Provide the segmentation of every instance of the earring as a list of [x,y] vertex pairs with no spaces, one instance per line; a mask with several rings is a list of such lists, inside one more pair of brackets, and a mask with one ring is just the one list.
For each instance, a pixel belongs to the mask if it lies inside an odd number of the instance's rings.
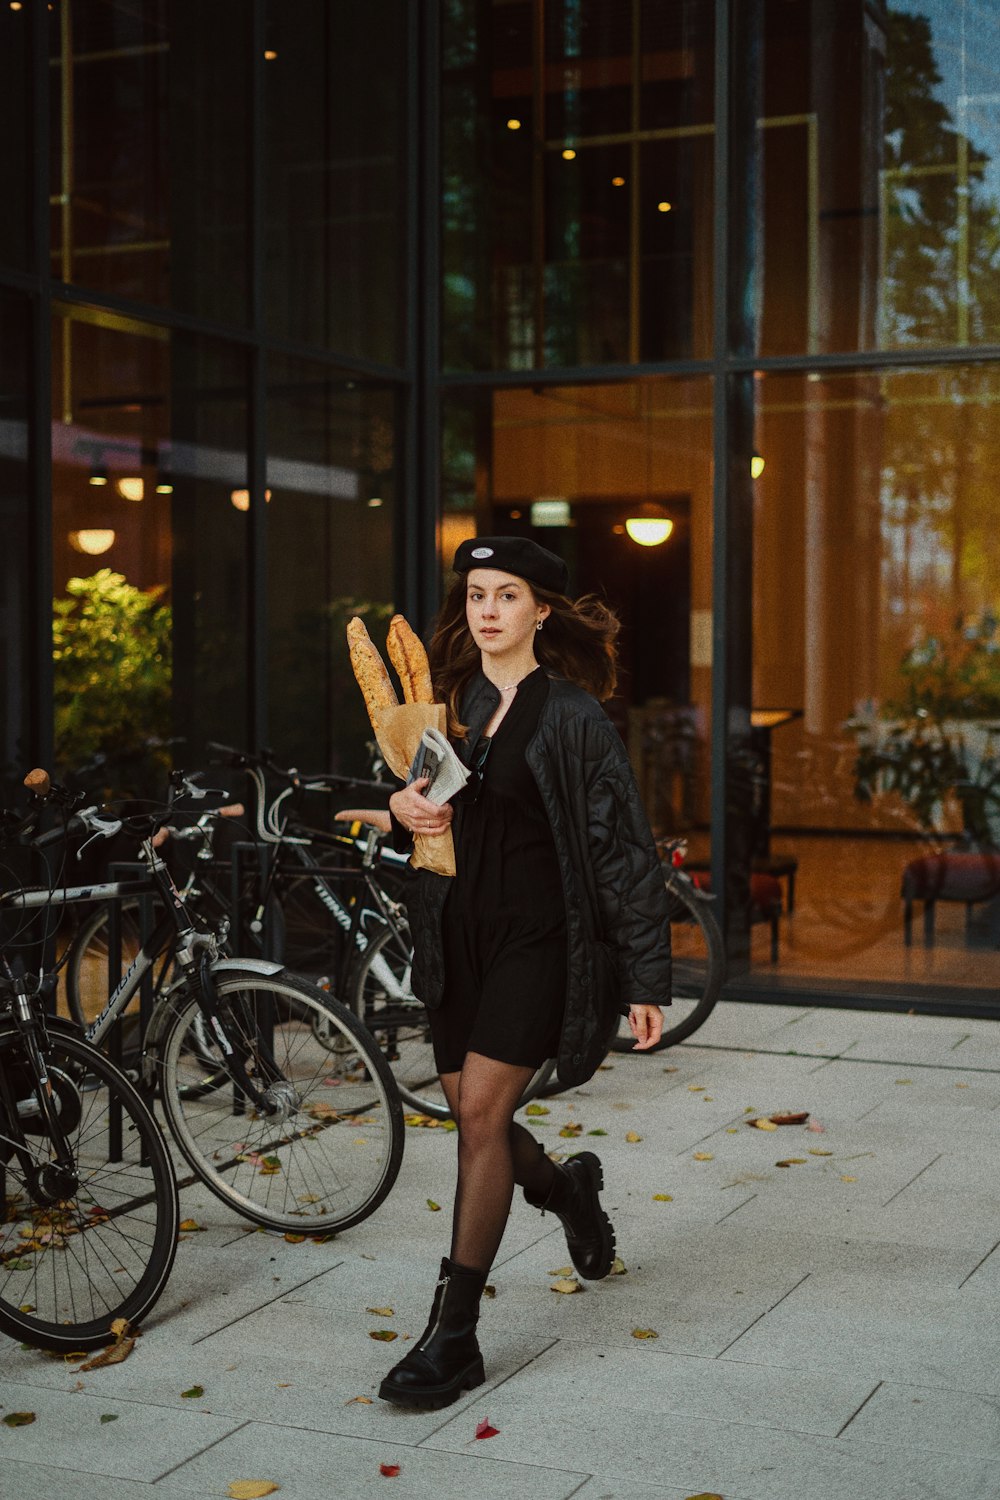
[[543,622],[540,618],[536,624],[536,630],[541,631],[543,627]]

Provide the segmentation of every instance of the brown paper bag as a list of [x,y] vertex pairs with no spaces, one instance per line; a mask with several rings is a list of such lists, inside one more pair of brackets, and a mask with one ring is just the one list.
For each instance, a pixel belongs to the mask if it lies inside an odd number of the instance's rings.
[[[374,727],[377,742],[387,765],[402,780],[406,779],[424,729],[432,726],[446,733],[446,710],[443,704],[410,703],[380,709]],[[455,876],[456,870],[453,837],[450,831],[436,836],[415,834],[411,865],[415,868],[424,868],[445,876]]]

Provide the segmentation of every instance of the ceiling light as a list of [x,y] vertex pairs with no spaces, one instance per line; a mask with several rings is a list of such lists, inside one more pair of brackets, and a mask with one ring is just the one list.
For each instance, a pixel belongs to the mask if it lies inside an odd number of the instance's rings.
[[625,177],[621,176],[616,176],[611,179],[612,186],[618,188],[624,186],[626,181]]
[[156,494],[167,495],[172,494],[174,488],[171,477],[167,473],[160,476],[155,488]]
[[367,502],[368,508],[381,508],[384,502],[381,497],[370,497]]
[[765,460],[760,454],[755,452],[751,457],[750,466],[751,477],[755,479],[759,478],[764,471],[765,467]]
[[[232,490],[230,498],[232,505],[239,511],[244,512],[248,511],[250,506],[250,494],[249,490],[245,488]],[[265,492],[265,501],[269,503],[273,494],[269,488]]]
[[658,210],[662,213],[667,213],[671,211],[672,207],[672,202],[665,200],[661,200],[657,206]]
[[564,160],[570,161],[575,159],[577,152],[571,148],[566,148],[561,153]]
[[625,520],[625,530],[630,538],[639,545],[645,547],[653,547],[661,544],[668,539],[674,528],[674,523],[661,506],[651,503],[645,503],[638,507],[636,513]]
[[89,484],[96,487],[102,487],[107,485],[108,481],[108,477],[104,468],[98,465],[93,465],[89,478]]
[[144,479],[140,476],[123,476],[115,481],[115,487],[119,495],[124,499],[131,502],[140,502],[144,496]]
[[267,49],[264,53],[264,59],[268,61],[276,60],[278,55],[276,51],[272,49]]
[[111,529],[84,529],[70,532],[69,539],[70,545],[79,552],[89,555],[99,555],[109,550],[115,541],[116,535],[115,531]]
[[553,527],[568,527],[571,522],[570,502],[562,497],[540,497],[530,504],[530,523],[534,528]]
[[509,118],[506,123],[508,130],[515,131],[519,130],[521,127],[521,121],[516,118]]

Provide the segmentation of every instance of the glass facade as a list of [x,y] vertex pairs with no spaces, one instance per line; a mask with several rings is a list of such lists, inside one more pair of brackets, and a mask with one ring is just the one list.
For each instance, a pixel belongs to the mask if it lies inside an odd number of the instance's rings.
[[[443,5],[164,1],[24,4],[0,12],[5,211],[0,230],[0,499],[6,523],[2,625],[5,774],[53,753],[64,768],[122,734],[122,680],[142,683],[130,786],[161,772],[148,737],[268,744],[285,762],[363,773],[369,731],[342,651],[344,619],[359,612],[377,633],[393,607],[428,625],[456,542],[479,529],[530,535],[567,557],[574,591],[600,590],[622,615],[622,677],[612,706],[658,832],[685,832],[695,873],[711,883],[727,933],[731,992],[975,1005],[992,991],[1000,919],[990,861],[1000,841],[1000,639],[1000,555],[992,490],[1000,349],[1000,76],[993,0],[446,0]],[[88,603],[108,629],[80,628]]]

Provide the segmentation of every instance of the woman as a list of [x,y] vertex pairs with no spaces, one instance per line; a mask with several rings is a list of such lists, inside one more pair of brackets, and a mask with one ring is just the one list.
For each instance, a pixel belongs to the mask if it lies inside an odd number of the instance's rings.
[[449,735],[474,775],[453,806],[428,802],[424,778],[391,795],[390,809],[399,845],[416,833],[439,834],[454,826],[457,872],[454,879],[420,871],[408,905],[414,942],[413,989],[427,1007],[440,1082],[458,1127],[458,1177],[450,1255],[443,1261],[428,1329],[379,1387],[381,1397],[404,1405],[443,1407],[485,1379],[476,1333],[480,1296],[504,1231],[515,1183],[531,1205],[555,1212],[565,1227],[572,1262],[583,1278],[604,1278],[614,1262],[614,1234],[598,1196],[604,1180],[598,1157],[586,1152],[556,1166],[513,1114],[535,1068],[553,1055],[567,1087],[587,1081],[603,1057],[619,1013],[626,1010],[640,1051],[656,1045],[670,992],[669,921],[664,879],[621,738],[598,703],[614,691],[616,618],[598,599],[567,600],[567,571],[561,559],[528,539],[504,537],[466,540],[454,556],[457,579],[439,618],[429,652],[435,695],[447,703]]

